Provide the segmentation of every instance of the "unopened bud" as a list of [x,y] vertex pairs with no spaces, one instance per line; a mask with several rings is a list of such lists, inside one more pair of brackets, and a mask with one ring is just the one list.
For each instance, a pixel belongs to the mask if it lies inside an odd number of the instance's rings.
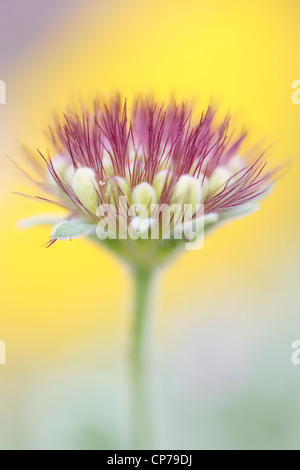
[[64,174],[64,179],[66,183],[68,186],[72,186],[72,184],[75,174],[75,170],[73,165],[69,165],[66,170]]
[[103,157],[102,162],[103,167],[104,175],[106,178],[111,178],[114,174],[114,168],[112,163],[111,158],[109,155],[105,154]]
[[108,182],[107,187],[107,195],[109,203],[110,204],[116,206],[118,205],[119,198],[124,197],[128,198],[129,192],[129,186],[127,182],[124,178],[117,176],[115,176]]
[[152,185],[156,193],[157,200],[159,200],[164,190],[169,184],[172,178],[172,172],[166,169],[162,171],[161,171],[155,175]]
[[223,191],[228,181],[230,177],[231,179],[232,174],[228,168],[224,167],[217,167],[212,174],[209,179],[209,194],[212,196]]
[[179,179],[175,187],[173,198],[177,203],[183,206],[187,204],[195,208],[195,206],[201,202],[202,197],[202,193],[201,182],[196,178],[192,176],[188,175],[182,175]]
[[230,170],[233,175],[237,173],[246,168],[247,165],[243,159],[237,155],[236,155],[232,157],[227,164],[228,169]]
[[141,212],[140,216],[143,216],[148,217],[149,212],[151,209],[151,204],[155,204],[157,200],[156,193],[154,189],[149,183],[143,182],[134,188],[132,195],[132,201],[134,205],[144,207],[148,210]]
[[[67,166],[65,158],[61,155],[57,155],[51,160],[53,168],[54,168],[55,172],[59,178],[63,180],[64,179],[64,175],[67,168]],[[59,188],[55,180],[50,172],[49,171],[47,176],[49,183],[53,189],[55,189]]]
[[[73,164],[68,164],[68,160],[62,155],[56,155],[52,160],[52,164],[55,172],[57,176],[61,183],[62,183],[69,188],[72,187],[72,183],[75,172]],[[47,178],[52,190],[58,195],[63,198],[67,197],[65,193],[61,188],[52,174],[48,172]]]
[[204,176],[201,172],[198,177],[199,182],[200,181],[202,189],[202,195],[201,202],[205,201],[207,195],[209,191],[209,182],[207,177],[204,177]]
[[74,191],[76,195],[80,201],[88,210],[96,215],[98,203],[98,197],[96,189],[96,179],[95,174],[93,170],[88,168],[81,168],[76,171],[73,180],[72,186]]

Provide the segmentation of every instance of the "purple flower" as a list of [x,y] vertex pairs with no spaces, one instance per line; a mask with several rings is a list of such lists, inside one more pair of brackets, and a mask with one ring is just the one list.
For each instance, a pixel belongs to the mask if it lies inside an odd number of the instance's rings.
[[[38,185],[50,194],[47,199],[69,210],[68,222],[73,226],[63,234],[61,224],[52,232],[52,241],[84,234],[94,234],[94,229],[105,217],[112,221],[119,231],[111,238],[124,239],[124,233],[131,230],[145,234],[155,225],[158,229],[158,239],[167,238],[160,216],[160,207],[176,207],[171,216],[169,233],[173,234],[188,221],[197,220],[200,214],[204,217],[205,229],[213,228],[224,220],[245,214],[254,210],[261,196],[270,188],[275,171],[267,171],[263,154],[245,158],[240,150],[246,134],[236,135],[230,131],[230,117],[226,118],[220,125],[215,122],[215,110],[210,107],[197,119],[192,108],[184,103],[179,105],[173,102],[167,105],[159,104],[147,99],[138,99],[129,114],[126,103],[118,97],[108,103],[94,102],[92,110],[83,109],[81,113],[67,112],[61,120],[56,120],[50,132],[55,151],[52,157],[42,156],[46,166],[45,170],[39,169],[44,179]],[[74,232],[74,223],[79,221],[87,229]],[[119,228],[125,224],[121,237]],[[186,219],[186,206],[189,210]]]

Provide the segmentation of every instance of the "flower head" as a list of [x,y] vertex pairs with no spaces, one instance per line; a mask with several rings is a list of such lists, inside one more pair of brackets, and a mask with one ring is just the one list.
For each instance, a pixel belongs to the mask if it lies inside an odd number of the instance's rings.
[[[69,210],[68,220],[56,226],[52,234],[52,241],[86,234],[109,243],[111,248],[119,250],[122,256],[135,262],[155,262],[180,244],[178,233],[185,234],[184,227],[198,220],[201,215],[206,231],[222,221],[253,210],[262,194],[269,189],[273,172],[266,172],[262,154],[251,159],[242,157],[240,148],[246,133],[236,137],[229,131],[229,117],[217,126],[215,122],[215,111],[210,107],[196,120],[190,107],[185,104],[178,105],[174,103],[164,106],[148,100],[137,100],[129,117],[126,103],[117,98],[108,104],[102,105],[96,100],[92,111],[83,110],[81,114],[69,113],[50,130],[56,154],[48,159],[43,157],[47,166],[44,176],[43,186],[53,200]],[[162,215],[168,207],[169,225],[165,226]],[[156,228],[156,236],[149,240],[149,232]],[[132,242],[126,244],[128,233]]]

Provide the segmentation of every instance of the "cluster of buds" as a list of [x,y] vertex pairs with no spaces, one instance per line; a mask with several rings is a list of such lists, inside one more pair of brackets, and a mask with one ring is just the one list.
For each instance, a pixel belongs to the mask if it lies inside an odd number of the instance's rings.
[[[262,194],[269,190],[272,173],[266,172],[262,154],[251,159],[241,157],[241,146],[246,134],[235,137],[229,130],[229,117],[219,125],[215,124],[215,112],[210,106],[197,122],[187,104],[165,106],[144,100],[136,101],[129,119],[126,105],[118,98],[108,105],[101,105],[97,100],[92,111],[83,111],[81,116],[75,113],[65,114],[63,122],[57,122],[51,132],[56,155],[48,159],[44,158],[47,164],[47,175],[43,183],[44,188],[51,193],[55,202],[69,210],[68,220],[59,224],[52,233],[52,242],[82,234],[94,234],[94,228],[100,239],[109,238],[123,240],[129,234],[131,238],[148,238],[149,232],[155,228],[156,247],[161,247],[160,240],[179,238],[178,233],[182,235],[184,227],[201,218],[205,230],[214,227],[222,221],[253,210]],[[163,224],[161,214],[168,212],[168,228]]]

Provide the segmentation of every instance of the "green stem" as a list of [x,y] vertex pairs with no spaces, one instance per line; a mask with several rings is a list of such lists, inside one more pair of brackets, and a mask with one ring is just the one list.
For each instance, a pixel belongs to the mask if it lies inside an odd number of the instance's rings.
[[133,417],[132,425],[133,449],[149,449],[152,445],[149,399],[148,395],[149,385],[147,382],[147,364],[146,360],[148,345],[147,340],[149,329],[147,322],[149,310],[150,293],[152,281],[153,273],[152,269],[142,268],[138,268],[134,270],[135,292],[135,298],[132,337],[131,368],[132,396],[132,407]]

